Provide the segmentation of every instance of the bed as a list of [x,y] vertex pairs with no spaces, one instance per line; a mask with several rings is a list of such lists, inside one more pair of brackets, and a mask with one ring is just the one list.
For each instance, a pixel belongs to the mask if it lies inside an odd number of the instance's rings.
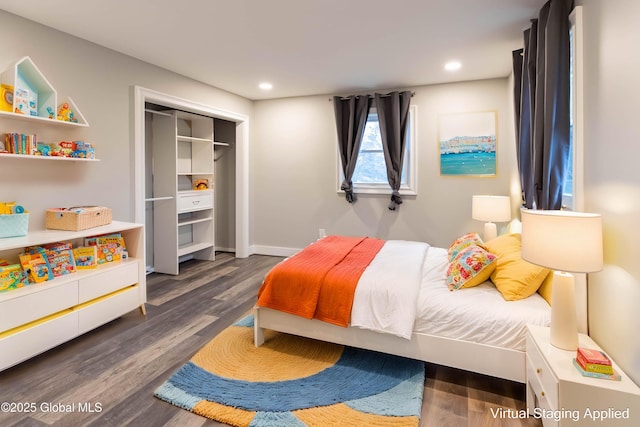
[[[525,336],[527,324],[550,325],[550,304],[537,292],[513,301],[505,301],[506,297],[489,278],[488,274],[479,274],[473,286],[451,290],[452,263],[460,257],[452,256],[451,249],[466,235],[457,240],[448,249],[431,246],[423,242],[395,241],[383,241],[365,267],[358,273],[352,302],[346,297],[351,310],[347,324],[329,314],[315,318],[310,310],[299,312],[300,304],[274,304],[264,297],[266,287],[287,286],[297,292],[311,282],[304,266],[302,275],[271,284],[272,270],[265,278],[254,313],[254,339],[256,347],[264,344],[264,328],[350,346],[393,354],[524,383],[525,379]],[[313,261],[328,252],[335,260],[343,257],[344,253],[334,253],[334,237],[340,242],[343,236],[330,236],[315,242],[273,268],[278,269],[293,263],[306,255]],[[586,329],[586,293],[581,284],[576,291],[580,330]],[[468,246],[481,246],[483,250],[496,249],[495,265],[513,255],[500,252],[498,246],[487,243],[487,248],[475,234],[474,242],[466,246],[465,252],[469,252]],[[499,237],[497,241],[509,241],[511,246],[517,245],[519,235],[513,234],[506,237]],[[400,297],[395,294],[397,288],[408,288],[408,294]],[[336,302],[336,297],[323,297],[322,292],[318,298]],[[311,284],[311,295],[320,292]],[[394,283],[391,287],[379,288],[386,283]],[[500,271],[494,266],[491,270],[494,275]],[[513,275],[513,269],[500,272]]]

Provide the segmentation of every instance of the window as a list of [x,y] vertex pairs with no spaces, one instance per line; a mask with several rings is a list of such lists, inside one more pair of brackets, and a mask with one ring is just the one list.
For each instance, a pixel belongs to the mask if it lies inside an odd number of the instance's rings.
[[582,198],[582,170],[583,166],[582,157],[583,136],[582,129],[583,118],[582,99],[583,66],[582,61],[582,10],[578,5],[570,15],[570,44],[571,52],[570,75],[570,156],[568,169],[563,189],[563,209],[579,211],[583,211]]
[[[391,194],[391,189],[388,182],[377,112],[373,106],[368,116],[355,170],[352,179],[355,193],[376,194]],[[409,119],[407,137],[401,182],[400,195],[416,195],[416,189],[415,145],[416,135],[415,124],[416,106],[411,106],[409,110]],[[338,189],[344,178],[339,164],[340,159],[338,154]]]

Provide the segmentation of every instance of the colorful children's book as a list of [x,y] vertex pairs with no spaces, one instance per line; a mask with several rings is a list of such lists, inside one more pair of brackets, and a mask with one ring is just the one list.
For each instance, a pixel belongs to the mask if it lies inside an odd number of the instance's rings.
[[2,292],[20,288],[29,284],[28,280],[27,275],[22,268],[21,264],[12,264],[0,266],[0,292]]
[[68,242],[58,242],[50,244],[43,245],[54,277],[58,277],[64,275],[72,273],[76,271],[74,259],[72,251],[72,244]]
[[93,269],[97,268],[97,246],[83,246],[72,249],[73,256],[75,261],[76,270]]
[[85,245],[90,246],[96,246],[98,255],[98,264],[103,264],[109,262],[117,261],[126,258],[126,249],[124,240],[120,233],[90,237],[85,239]]
[[[577,352],[576,360],[582,369],[589,372],[595,372],[610,375],[614,374],[610,359],[603,353],[596,350],[580,349]],[[584,356],[586,352],[587,356]],[[594,355],[590,354],[594,352]],[[597,360],[597,362],[593,361]]]
[[599,350],[581,347],[577,348],[577,356],[579,356],[587,363],[606,365],[611,365],[611,361],[605,353]]
[[573,363],[576,368],[583,376],[602,379],[607,379],[617,381],[621,381],[621,375],[614,371],[613,370],[613,374],[607,374],[596,372],[592,372],[584,370],[580,365],[574,357]]
[[49,262],[53,276],[57,277],[76,272],[76,269],[73,254],[71,249],[66,249],[59,251],[47,251],[47,258]]
[[39,283],[53,279],[53,275],[45,253],[44,249],[39,250],[34,250],[33,253],[24,253],[19,255],[20,263],[23,269],[27,274],[30,282],[35,283]]

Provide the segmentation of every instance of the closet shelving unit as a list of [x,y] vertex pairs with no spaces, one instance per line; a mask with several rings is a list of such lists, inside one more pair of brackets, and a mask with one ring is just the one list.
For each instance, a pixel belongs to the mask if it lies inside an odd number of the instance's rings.
[[[214,260],[215,254],[214,225],[214,144],[214,131],[212,118],[179,111],[164,111],[153,115],[152,127],[153,171],[153,194],[145,200],[153,204],[154,254],[153,271],[168,274],[178,274],[180,262],[188,258]],[[202,190],[194,190],[194,185],[197,180],[206,180],[209,188]]]

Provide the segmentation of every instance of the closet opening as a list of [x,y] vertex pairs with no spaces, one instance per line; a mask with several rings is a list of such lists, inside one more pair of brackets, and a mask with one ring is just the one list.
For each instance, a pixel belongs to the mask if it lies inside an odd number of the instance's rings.
[[247,175],[248,117],[242,116],[137,87],[135,99],[136,107],[135,130],[135,221],[145,224],[145,254],[147,271],[178,275],[180,262],[190,259],[214,260],[216,251],[232,252],[238,257],[248,257],[248,194]]

